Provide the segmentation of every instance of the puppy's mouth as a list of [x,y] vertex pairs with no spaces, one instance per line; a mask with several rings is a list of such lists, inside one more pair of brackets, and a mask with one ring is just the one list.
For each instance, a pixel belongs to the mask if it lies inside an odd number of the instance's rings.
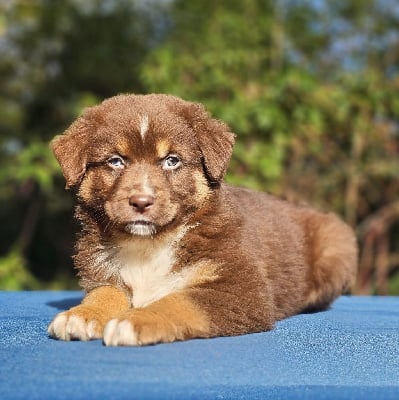
[[151,236],[157,233],[157,230],[156,225],[151,222],[143,220],[137,220],[139,221],[130,222],[125,225],[125,231],[130,234],[140,236]]

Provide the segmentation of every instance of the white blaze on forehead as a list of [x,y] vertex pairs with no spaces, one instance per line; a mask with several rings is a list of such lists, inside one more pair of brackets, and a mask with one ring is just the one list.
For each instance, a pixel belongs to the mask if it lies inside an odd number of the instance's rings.
[[149,124],[149,122],[148,115],[142,115],[140,119],[140,134],[143,140],[148,130]]

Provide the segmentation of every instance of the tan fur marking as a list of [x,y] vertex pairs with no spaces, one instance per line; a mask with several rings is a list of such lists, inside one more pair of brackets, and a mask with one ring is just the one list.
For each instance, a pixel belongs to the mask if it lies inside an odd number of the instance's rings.
[[200,201],[202,201],[206,200],[209,195],[209,189],[206,178],[205,178],[201,172],[197,171],[194,172],[194,177],[196,189],[196,195]]
[[161,158],[163,158],[167,156],[169,152],[170,148],[170,143],[165,140],[161,140],[157,142],[156,147],[157,155]]
[[193,266],[194,272],[191,278],[190,287],[194,287],[206,283],[215,281],[219,278],[219,274],[217,272],[219,266],[210,260],[209,261],[205,261],[197,263]]
[[100,308],[102,312],[108,316],[108,318],[112,318],[115,314],[120,312],[129,307],[129,303],[126,294],[119,289],[111,286],[101,286],[93,290],[86,295],[81,304],[84,305]]
[[316,304],[320,301],[320,298],[323,293],[323,291],[321,290],[311,290],[308,295],[307,298],[307,304],[311,305]]
[[183,293],[175,293],[160,300],[143,309],[132,310],[118,317],[119,322],[111,321],[107,326],[104,341],[106,345],[116,346],[119,345],[140,345],[153,344],[161,342],[169,342],[197,337],[208,337],[210,328],[209,319],[189,297]]
[[127,296],[120,290],[114,287],[108,286],[96,288],[86,295],[81,304],[57,315],[49,326],[48,331],[49,335],[57,339],[68,340],[76,339],[83,340],[97,339],[102,337],[105,325],[108,321],[129,308],[129,304]]

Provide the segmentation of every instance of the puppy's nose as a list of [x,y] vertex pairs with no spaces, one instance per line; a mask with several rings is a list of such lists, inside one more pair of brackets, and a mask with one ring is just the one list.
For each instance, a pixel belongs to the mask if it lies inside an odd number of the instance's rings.
[[155,199],[152,195],[140,194],[136,194],[138,195],[133,195],[129,197],[129,204],[137,211],[141,213],[143,213],[147,210],[154,204]]

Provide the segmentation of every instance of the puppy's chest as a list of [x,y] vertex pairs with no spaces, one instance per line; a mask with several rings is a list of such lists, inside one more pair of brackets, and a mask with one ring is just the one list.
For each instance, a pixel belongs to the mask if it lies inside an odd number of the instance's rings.
[[190,268],[186,268],[178,272],[173,272],[172,269],[176,262],[176,253],[174,245],[169,243],[158,245],[149,244],[141,245],[132,244],[123,246],[120,250],[118,255],[120,268],[119,273],[122,281],[132,291],[131,304],[137,308],[142,308],[170,294],[187,287],[190,283],[192,275]]

